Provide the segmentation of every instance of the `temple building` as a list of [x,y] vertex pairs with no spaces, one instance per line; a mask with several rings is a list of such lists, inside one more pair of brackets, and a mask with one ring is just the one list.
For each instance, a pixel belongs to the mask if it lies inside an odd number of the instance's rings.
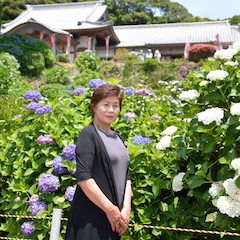
[[27,5],[25,10],[16,18],[12,21],[2,25],[1,31],[1,35],[16,33],[26,34],[34,38],[41,39],[45,41],[53,50],[55,54],[64,53],[70,54],[72,61],[78,53],[87,50],[92,50],[101,58],[112,58],[118,48],[127,48],[129,52],[134,51],[138,52],[142,50],[146,52],[149,47],[153,51],[160,50],[163,59],[170,59],[183,57],[185,44],[188,42],[192,45],[197,43],[212,44],[214,45],[219,44],[220,48],[227,48],[235,42],[240,41],[240,30],[238,26],[230,26],[229,21],[194,22],[188,23],[155,24],[147,25],[136,25],[114,26],[108,15],[108,10],[103,1],[93,1],[89,2],[64,3],[54,4],[32,5]]

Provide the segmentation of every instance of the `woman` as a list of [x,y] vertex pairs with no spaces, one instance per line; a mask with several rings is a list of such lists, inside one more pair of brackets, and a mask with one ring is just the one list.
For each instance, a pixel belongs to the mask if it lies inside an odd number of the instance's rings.
[[121,110],[122,94],[118,86],[110,84],[104,84],[95,89],[91,101],[91,109],[93,122],[82,130],[78,138],[76,145],[77,170],[76,175],[78,185],[73,200],[68,223],[65,240],[117,240],[127,229],[129,221],[131,208],[131,181],[128,173],[129,159],[126,148],[120,135],[111,128],[111,124],[116,120]]

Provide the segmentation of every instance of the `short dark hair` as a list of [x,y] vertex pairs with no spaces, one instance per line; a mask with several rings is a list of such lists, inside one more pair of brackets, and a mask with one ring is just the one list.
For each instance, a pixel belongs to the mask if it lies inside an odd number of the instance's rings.
[[121,110],[123,95],[121,91],[120,87],[117,87],[119,86],[113,84],[105,83],[98,87],[97,87],[93,93],[91,100],[91,111],[92,117],[94,117],[94,113],[93,110],[96,105],[102,100],[108,97],[113,96],[117,96],[119,100],[120,110]]

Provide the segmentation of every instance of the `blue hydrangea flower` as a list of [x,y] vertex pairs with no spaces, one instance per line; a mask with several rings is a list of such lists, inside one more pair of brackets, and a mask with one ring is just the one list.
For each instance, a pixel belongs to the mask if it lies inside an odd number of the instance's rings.
[[68,169],[67,168],[62,166],[60,163],[61,162],[64,160],[64,157],[60,156],[55,158],[54,157],[52,165],[54,169],[54,173],[61,174],[67,173],[68,171]]
[[34,234],[36,230],[35,228],[34,230],[34,222],[32,221],[30,222],[26,222],[22,224],[20,229],[23,234],[28,237],[29,236]]
[[66,199],[68,199],[71,203],[73,199],[75,193],[76,187],[69,186],[65,192]]
[[40,101],[42,97],[41,93],[37,91],[27,91],[26,93],[25,91],[24,98],[25,99],[29,99],[35,101]]
[[34,102],[29,103],[26,107],[27,111],[28,110],[36,111],[36,109],[41,107],[42,105],[40,103]]
[[125,113],[123,117],[124,117],[125,120],[132,119],[136,119],[137,115],[135,113],[131,112],[126,112],[128,113]]
[[72,93],[73,95],[77,95],[82,94],[86,92],[86,89],[82,87],[78,87],[74,89]]
[[45,143],[49,144],[53,144],[54,142],[53,138],[51,137],[47,134],[43,135],[42,135],[37,138],[37,142],[41,144],[45,144]]
[[60,184],[59,178],[58,177],[48,173],[44,173],[46,174],[43,174],[41,178],[39,179],[38,186],[40,190],[44,193],[47,193],[52,192],[57,190]]
[[104,83],[106,82],[101,79],[98,78],[90,80],[90,82],[88,84],[89,88],[96,88],[103,84],[106,84]]
[[136,135],[135,137],[134,135],[133,143],[137,145],[141,144],[142,143],[150,145],[151,141],[149,137],[147,137],[140,135]]
[[75,148],[76,150],[76,146],[75,144],[71,144],[67,146],[63,149],[63,150],[62,152],[65,158],[65,159],[70,160],[76,159]]
[[46,203],[45,202],[37,201],[33,201],[35,202],[31,202],[30,207],[30,211],[34,217],[35,216],[36,216],[39,211],[42,210],[47,210],[48,207]]

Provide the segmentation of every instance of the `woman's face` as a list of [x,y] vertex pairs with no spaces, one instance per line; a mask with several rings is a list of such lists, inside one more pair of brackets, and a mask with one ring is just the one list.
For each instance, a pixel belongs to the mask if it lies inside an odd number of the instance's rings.
[[101,127],[109,127],[111,123],[115,121],[116,120],[118,116],[120,111],[120,107],[119,98],[116,96],[111,96],[104,99],[103,99],[99,102],[96,105],[93,109],[94,115],[94,122]]

